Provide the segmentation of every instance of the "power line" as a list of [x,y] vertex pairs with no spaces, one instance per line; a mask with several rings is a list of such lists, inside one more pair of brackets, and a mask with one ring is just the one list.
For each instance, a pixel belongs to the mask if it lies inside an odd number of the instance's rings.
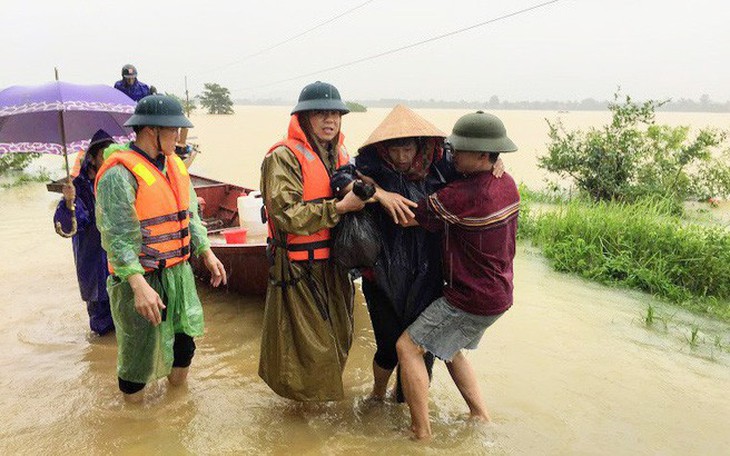
[[305,35],[353,12],[376,0],[368,0],[331,18],[324,21],[311,28],[275,44],[263,49],[221,66],[198,73],[196,75],[200,75],[209,73],[241,63],[281,46]]
[[542,3],[476,24],[417,42],[369,56],[316,71],[256,86],[247,87],[239,90],[250,90],[268,87],[323,73],[342,68],[354,65],[412,48],[448,37],[506,19],[557,3],[562,0],[553,0]]

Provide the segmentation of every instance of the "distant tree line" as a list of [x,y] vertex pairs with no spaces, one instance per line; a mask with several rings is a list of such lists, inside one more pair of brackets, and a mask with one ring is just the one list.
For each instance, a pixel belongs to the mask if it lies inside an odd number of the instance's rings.
[[[541,101],[512,101],[502,100],[496,94],[486,101],[452,101],[431,99],[427,100],[412,100],[395,98],[371,100],[359,100],[358,103],[369,107],[380,107],[389,108],[401,103],[414,108],[486,109],[513,110],[577,111],[593,111],[608,110],[610,101],[606,100],[597,100],[593,98],[587,98],[580,101],[557,101],[553,100]],[[713,102],[708,95],[703,94],[698,101],[685,98],[671,99],[657,108],[657,111],[696,112],[730,112],[730,101],[722,102]],[[246,105],[267,105],[288,106],[293,105],[295,101],[277,98],[263,99],[248,99],[237,99],[235,104]]]

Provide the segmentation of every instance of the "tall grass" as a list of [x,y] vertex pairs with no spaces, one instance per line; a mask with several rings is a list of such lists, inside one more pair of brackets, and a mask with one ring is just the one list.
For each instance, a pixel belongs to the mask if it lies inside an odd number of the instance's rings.
[[570,202],[538,214],[532,214],[530,196],[526,195],[520,220],[520,238],[531,238],[551,261],[557,270],[575,273],[593,280],[640,289],[693,310],[706,313],[730,322],[730,232],[720,227],[708,227],[689,223],[673,215],[674,208],[671,204],[660,201],[647,201],[635,204]]

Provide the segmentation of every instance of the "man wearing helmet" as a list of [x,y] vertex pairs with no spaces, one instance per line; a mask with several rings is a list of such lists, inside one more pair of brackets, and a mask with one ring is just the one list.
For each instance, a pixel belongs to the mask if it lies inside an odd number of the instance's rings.
[[508,138],[503,124],[496,116],[479,111],[465,116],[457,121],[447,141],[453,146],[455,169],[464,176],[419,202],[414,222],[429,231],[442,233],[445,284],[442,297],[433,302],[407,329],[397,342],[398,359],[402,370],[403,387],[412,418],[412,429],[417,439],[429,438],[431,434],[428,412],[428,378],[422,354],[429,352],[446,362],[450,374],[467,404],[473,419],[485,421],[490,420],[474,370],[461,350],[476,348],[486,329],[512,306],[513,298],[513,263],[520,197],[513,178],[506,173],[498,180],[491,172],[500,153],[517,151],[517,146]]
[[203,334],[203,314],[192,271],[188,261],[191,254],[201,256],[211,273],[211,285],[226,284],[226,271],[211,250],[206,231],[198,215],[196,195],[184,164],[174,151],[179,129],[193,127],[184,115],[179,102],[169,96],[151,95],[139,101],[133,116],[124,124],[134,128],[137,137],[133,143],[107,148],[110,153],[96,176],[97,223],[108,258],[110,273],[107,286],[116,333],[118,349],[117,373],[120,389],[129,401],[139,402],[146,384],[166,375],[173,387],[185,381],[195,348],[194,338]]
[[114,84],[114,88],[121,91],[135,101],[138,101],[151,94],[151,90],[149,86],[143,83],[137,79],[137,72],[136,67],[130,64],[127,64],[123,66],[121,73],[123,78]]

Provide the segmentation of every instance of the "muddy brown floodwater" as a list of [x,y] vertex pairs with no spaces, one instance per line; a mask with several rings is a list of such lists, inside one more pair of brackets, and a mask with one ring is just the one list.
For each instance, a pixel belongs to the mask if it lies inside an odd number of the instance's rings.
[[[187,387],[169,390],[164,380],[147,388],[145,406],[129,406],[120,399],[115,376],[116,348],[114,337],[90,337],[84,305],[79,298],[70,243],[55,234],[51,221],[57,195],[48,194],[41,184],[0,190],[0,253],[0,347],[0,454],[349,454],[605,454],[720,455],[730,449],[730,394],[729,326],[667,307],[644,294],[610,288],[554,272],[530,245],[520,245],[515,264],[515,305],[487,332],[479,349],[469,354],[496,423],[486,427],[465,422],[465,407],[442,362],[437,364],[431,390],[434,439],[426,444],[407,440],[407,407],[390,403],[370,405],[360,400],[370,389],[374,339],[361,294],[357,295],[354,344],[345,374],[346,399],[332,404],[302,405],[278,397],[256,376],[264,301],[199,286],[206,317],[206,335],[200,338]],[[234,117],[193,116],[204,152],[192,171],[250,186],[257,186],[260,157],[285,128],[288,109],[242,107]],[[525,154],[509,156],[508,167],[518,181],[540,181],[533,154],[544,142],[542,120],[549,113],[504,113],[505,122]],[[352,148],[364,140],[388,110],[372,110],[365,115],[351,114],[344,119]],[[465,111],[420,111],[444,129]],[[607,119],[605,113],[577,113],[573,122],[583,126]],[[648,329],[643,320],[650,302],[657,310],[658,322]],[[518,133],[513,124],[541,129],[531,139]],[[701,126],[690,114],[671,120]],[[250,128],[258,131],[255,141],[236,136],[248,134]],[[691,328],[698,328],[694,345],[690,343]]]

